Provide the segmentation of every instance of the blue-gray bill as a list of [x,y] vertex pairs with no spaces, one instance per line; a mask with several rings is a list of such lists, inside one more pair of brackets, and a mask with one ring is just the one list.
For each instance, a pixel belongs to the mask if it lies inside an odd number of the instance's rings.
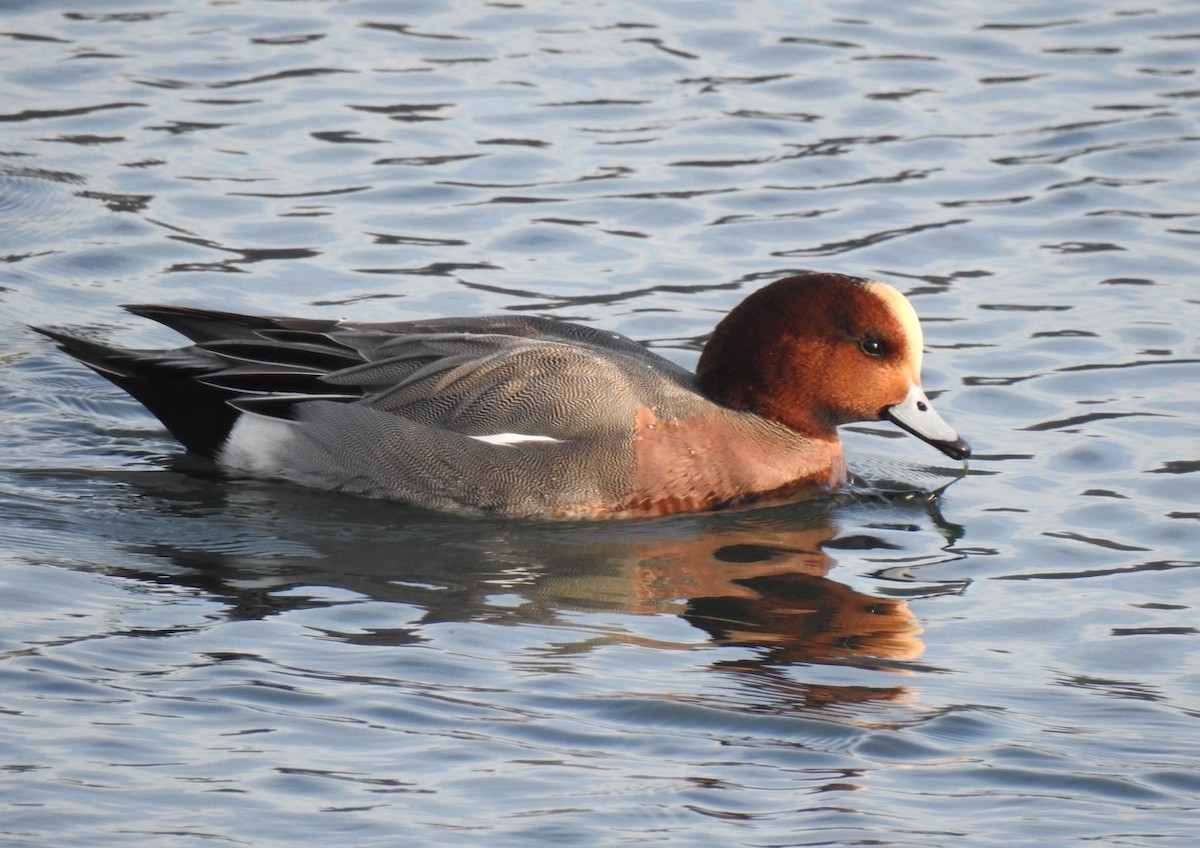
[[881,417],[891,421],[901,428],[928,443],[952,458],[964,460],[971,455],[971,448],[936,412],[919,386],[913,385],[904,399],[900,402],[882,410]]

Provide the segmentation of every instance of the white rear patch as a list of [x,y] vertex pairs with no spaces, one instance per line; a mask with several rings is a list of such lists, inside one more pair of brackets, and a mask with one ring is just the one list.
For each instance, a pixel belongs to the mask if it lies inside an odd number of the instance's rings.
[[236,421],[217,457],[221,464],[258,476],[277,477],[284,476],[291,450],[294,422],[244,412]]
[[473,439],[490,444],[502,446],[513,446],[517,444],[539,442],[557,443],[562,440],[546,436],[511,433],[501,433],[485,436],[469,436]]

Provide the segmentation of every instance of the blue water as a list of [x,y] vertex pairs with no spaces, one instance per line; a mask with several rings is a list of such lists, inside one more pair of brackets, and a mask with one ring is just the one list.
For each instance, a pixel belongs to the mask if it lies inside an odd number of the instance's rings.
[[[451,3],[447,2],[0,2],[0,843],[7,845],[573,845],[1192,846],[1200,829],[1200,589],[1200,426],[1195,419],[1200,370],[1200,11],[1192,2],[1047,4],[830,2]],[[881,277],[908,292],[926,327],[925,387],[977,454],[963,470],[886,423],[846,428],[856,487],[818,501],[664,520],[598,524],[470,520],[222,475],[186,456],[136,403],[25,328],[54,323],[133,345],[171,344],[171,333],[120,311],[127,302],[179,303],[242,311],[377,320],[520,311],[626,332],[689,367],[710,327],[750,290],[802,268]]]

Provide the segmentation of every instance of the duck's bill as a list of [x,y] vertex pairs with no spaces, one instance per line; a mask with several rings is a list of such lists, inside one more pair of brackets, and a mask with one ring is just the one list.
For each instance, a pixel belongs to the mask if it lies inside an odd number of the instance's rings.
[[950,457],[957,459],[965,459],[971,455],[971,448],[936,412],[919,386],[913,384],[904,400],[882,410],[881,417],[888,419],[901,428],[935,447]]

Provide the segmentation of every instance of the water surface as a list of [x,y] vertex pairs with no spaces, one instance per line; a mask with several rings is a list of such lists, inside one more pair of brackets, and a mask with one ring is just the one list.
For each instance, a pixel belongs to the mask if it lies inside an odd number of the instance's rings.
[[[1200,825],[1198,635],[1200,292],[1197,281],[1200,12],[1191,4],[803,3],[145,2],[0,2],[0,441],[0,841],[7,845],[533,845],[1192,845]],[[880,277],[909,293],[926,326],[926,384],[942,413],[977,449],[966,477],[938,493],[961,469],[887,424],[848,427],[847,448],[861,483],[833,498],[718,514],[602,524],[469,520],[225,476],[186,458],[138,404],[59,354],[26,324],[70,325],[133,345],[171,343],[171,333],[120,311],[119,303],[152,302],[368,320],[518,311],[623,331],[688,366],[719,316],[766,281],[808,268]]]

